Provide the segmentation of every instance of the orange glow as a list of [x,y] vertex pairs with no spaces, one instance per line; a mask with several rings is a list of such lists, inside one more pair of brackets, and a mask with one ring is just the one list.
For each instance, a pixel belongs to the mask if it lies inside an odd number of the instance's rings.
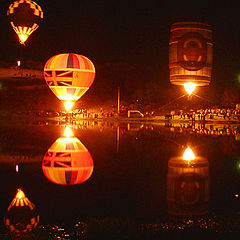
[[24,192],[20,189],[18,189],[17,192],[16,197],[17,199],[21,199],[25,198],[25,196]]
[[185,83],[184,86],[185,89],[190,96],[195,89],[196,87],[196,84],[192,83]]
[[74,135],[72,131],[69,127],[66,127],[64,131],[64,136],[68,138],[72,137]]
[[184,153],[183,155],[183,159],[189,161],[196,159],[195,158],[195,156],[193,152],[190,147],[187,147],[187,148]]
[[67,112],[72,109],[72,108],[74,104],[74,102],[70,101],[66,101],[65,103],[64,101],[64,106]]
[[65,144],[74,143],[78,143],[79,141],[79,139],[75,137],[63,137],[59,138],[55,141],[56,143]]
[[21,63],[21,61],[19,59],[17,62],[17,66],[20,67]]
[[26,34],[19,34],[19,36],[18,34],[19,40],[21,44],[24,44],[27,39],[28,39],[28,35]]

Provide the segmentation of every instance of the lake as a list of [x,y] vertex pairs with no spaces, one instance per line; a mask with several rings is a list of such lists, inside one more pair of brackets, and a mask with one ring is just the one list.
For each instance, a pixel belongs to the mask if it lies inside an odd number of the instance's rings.
[[[169,232],[187,229],[202,231],[225,232],[239,231],[240,221],[240,127],[236,125],[202,125],[157,123],[81,121],[69,124],[65,123],[44,121],[40,122],[21,122],[21,123],[2,121],[0,131],[0,178],[1,184],[0,213],[2,217],[6,216],[8,207],[15,195],[18,188],[22,189],[30,201],[36,206],[40,219],[37,230],[54,237],[58,236],[64,239],[83,239],[69,236],[76,236],[76,228],[80,227],[86,230],[85,225],[106,225],[101,229],[112,228],[114,224],[118,226],[134,223],[135,231],[143,234],[157,232]],[[188,146],[196,157],[191,160],[184,160],[182,156]],[[2,238],[9,236],[3,221],[1,221]],[[65,137],[64,133],[66,128],[72,132],[72,136]]]

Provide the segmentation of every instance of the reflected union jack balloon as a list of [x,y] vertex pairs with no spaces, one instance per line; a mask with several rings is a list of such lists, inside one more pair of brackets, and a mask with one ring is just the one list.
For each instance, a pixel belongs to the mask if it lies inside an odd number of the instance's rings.
[[57,139],[48,150],[43,159],[42,164],[42,168],[43,172],[47,179],[56,184],[65,185],[73,185],[82,183],[89,179],[92,174],[93,170],[93,160],[91,155],[85,146],[81,143],[79,139],[75,137],[63,137]]
[[95,74],[95,69],[93,63],[89,59],[84,56],[72,53],[65,53],[57,55],[50,58],[46,63],[44,69],[44,76],[47,84],[52,91],[60,100],[67,101],[77,101],[89,88],[92,84],[94,80]]

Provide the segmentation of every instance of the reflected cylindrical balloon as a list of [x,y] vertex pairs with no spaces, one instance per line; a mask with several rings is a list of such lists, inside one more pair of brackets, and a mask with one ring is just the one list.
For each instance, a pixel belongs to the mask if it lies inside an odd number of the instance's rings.
[[188,160],[182,158],[184,157],[180,156],[178,157],[174,157],[170,159],[168,164],[167,181],[167,210],[170,215],[179,215],[183,216],[196,215],[202,215],[208,213],[209,191],[209,164],[207,159],[202,157],[194,157],[194,159]]

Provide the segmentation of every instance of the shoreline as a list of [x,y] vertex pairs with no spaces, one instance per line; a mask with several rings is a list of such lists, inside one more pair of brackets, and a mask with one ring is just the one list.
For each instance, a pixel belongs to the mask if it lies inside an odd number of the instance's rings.
[[116,116],[112,117],[100,117],[96,118],[92,117],[81,117],[75,116],[77,117],[57,116],[38,116],[32,113],[33,114],[6,112],[0,111],[0,121],[24,121],[28,120],[32,122],[37,121],[45,121],[68,122],[89,121],[104,122],[118,122],[141,123],[153,123],[157,124],[159,123],[180,124],[180,123],[187,124],[191,123],[192,124],[217,124],[240,125],[240,119],[225,119],[222,117],[215,117],[212,119],[206,116],[205,120],[180,118],[180,116],[174,116],[174,118],[166,118],[166,116],[162,115],[150,117],[120,117]]

